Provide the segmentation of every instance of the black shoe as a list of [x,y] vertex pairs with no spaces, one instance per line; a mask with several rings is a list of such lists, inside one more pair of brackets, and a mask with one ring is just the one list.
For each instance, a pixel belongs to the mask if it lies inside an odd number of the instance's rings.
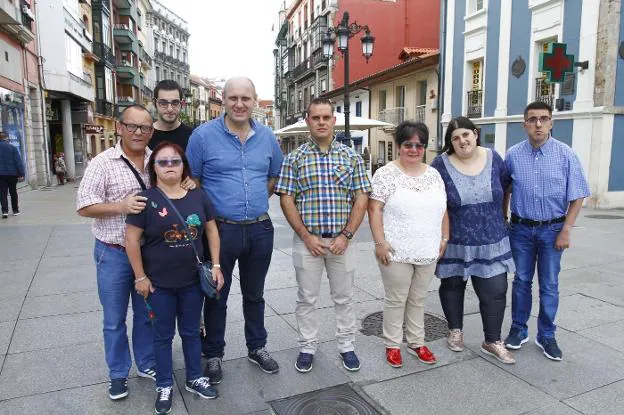
[[222,359],[218,357],[214,357],[209,359],[208,360],[204,372],[204,376],[209,378],[209,383],[212,385],[220,384],[223,378],[222,371]]
[[155,414],[168,414],[171,412],[172,404],[172,395],[173,387],[156,387],[157,395],[155,405]]
[[278,364],[270,355],[267,350],[263,347],[248,353],[248,360],[258,365],[260,369],[266,373],[273,374],[278,372],[279,368]]
[[19,216],[21,212],[18,210],[16,211],[15,211],[11,214],[14,216]]
[[298,372],[302,373],[306,373],[312,370],[313,364],[314,354],[300,352],[295,363],[295,368]]
[[529,337],[528,334],[523,333],[523,331],[519,329],[512,328],[504,343],[505,343],[506,348],[514,350],[520,349],[523,344],[529,341]]
[[542,349],[543,352],[546,357],[554,361],[562,361],[562,352],[558,346],[555,337],[552,338],[544,338],[535,340],[535,344]]
[[216,389],[210,386],[208,378],[204,377],[201,377],[195,380],[186,382],[185,389],[190,392],[196,394],[205,399],[214,399],[218,397]]
[[7,219],[8,217],[8,213],[2,213],[2,219]]
[[111,379],[109,382],[109,396],[111,400],[117,400],[122,399],[128,396],[127,378],[119,378],[117,379]]

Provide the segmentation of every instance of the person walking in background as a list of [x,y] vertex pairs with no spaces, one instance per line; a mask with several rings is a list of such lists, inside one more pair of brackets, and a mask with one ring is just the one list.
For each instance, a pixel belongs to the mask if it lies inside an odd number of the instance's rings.
[[66,164],[64,158],[64,153],[59,153],[54,156],[54,167],[58,185],[63,185],[65,184]]
[[298,287],[296,312],[300,350],[295,366],[297,371],[304,373],[312,369],[314,355],[318,345],[318,323],[315,315],[315,305],[320,292],[322,273],[326,271],[336,314],[336,337],[338,349],[345,369],[355,371],[360,370],[360,362],[354,351],[356,320],[353,305],[353,290],[356,262],[355,248],[349,244],[365,216],[370,185],[362,159],[353,149],[337,142],[334,137],[335,116],[333,104],[327,99],[314,97],[307,109],[306,123],[310,130],[311,139],[289,154],[284,160],[276,190],[280,197],[281,206],[285,216],[294,231],[293,244],[293,259]]
[[10,194],[12,213],[14,217],[20,214],[17,187],[17,182],[24,179],[25,173],[25,169],[18,149],[8,142],[8,135],[4,132],[0,131],[0,203],[3,220],[8,218],[8,197]]
[[529,138],[511,147],[507,152],[505,162],[512,180],[511,195],[511,220],[510,243],[516,267],[512,291],[512,325],[504,345],[511,349],[518,349],[529,340],[527,324],[532,306],[532,280],[537,266],[539,290],[539,312],[535,344],[540,347],[547,358],[556,361],[562,360],[563,354],[557,343],[555,336],[556,327],[555,322],[559,299],[558,281],[563,251],[570,247],[570,233],[582,206],[583,200],[591,194],[579,159],[570,147],[551,136],[552,123],[552,109],[548,104],[537,101],[528,105],[524,112],[524,128]]
[[153,150],[156,146],[162,142],[166,141],[179,145],[185,152],[189,138],[193,132],[193,128],[182,123],[180,116],[182,104],[183,92],[181,87],[176,81],[167,79],[159,81],[154,89],[154,97],[153,102],[157,111],[157,119],[154,123],[154,133],[148,145]]
[[225,282],[219,299],[205,299],[204,316],[206,334],[203,345],[203,355],[208,358],[205,374],[213,385],[222,381],[222,359],[224,355],[227,302],[232,281],[232,274],[237,261],[239,273],[245,323],[245,336],[249,360],[266,373],[278,373],[279,366],[266,349],[267,333],[264,322],[264,286],[273,251],[274,227],[268,214],[269,202],[280,168],[283,156],[277,140],[271,130],[252,119],[252,112],[258,99],[253,82],[249,78],[237,77],[226,81],[223,92],[225,114],[195,129],[189,140],[187,154],[193,176],[198,178],[214,207],[221,240],[220,259],[212,258],[213,262],[220,262]]
[[[134,274],[136,291],[148,301],[154,313],[153,324],[155,332],[154,346],[157,394],[155,409],[156,414],[169,414],[172,405],[173,381],[172,340],[175,334],[176,320],[184,354],[186,377],[185,389],[205,399],[217,398],[217,391],[209,385],[209,380],[202,376],[201,357],[201,340],[198,335],[200,317],[203,304],[203,294],[200,288],[195,251],[203,254],[202,235],[206,233],[212,258],[219,258],[219,237],[212,206],[203,190],[188,191],[180,185],[191,173],[185,153],[178,145],[162,141],[152,152],[147,167],[153,187],[139,194],[146,198],[147,208],[138,213],[127,216],[125,246]],[[217,290],[221,289],[223,281],[219,262],[214,262],[213,267],[213,277],[217,284]],[[172,205],[180,212],[186,223],[182,224]]]
[[436,263],[444,251],[448,240],[448,219],[446,215],[446,197],[444,184],[438,172],[422,162],[429,137],[428,127],[421,122],[404,121],[398,125],[395,134],[395,142],[399,152],[399,158],[379,168],[373,177],[371,199],[368,206],[369,221],[375,245],[375,254],[380,269],[385,291],[383,318],[383,332],[387,363],[394,367],[402,367],[401,345],[403,340],[403,326],[405,322],[405,336],[407,340],[407,352],[415,356],[423,363],[434,364],[438,360],[425,344],[424,309],[428,288],[433,277]]
[[472,277],[472,284],[479,299],[479,305],[485,339],[480,350],[506,364],[516,363],[514,357],[505,347],[501,339],[501,331],[506,304],[507,273],[515,271],[503,210],[504,193],[511,181],[502,158],[495,151],[480,146],[479,131],[470,119],[461,116],[450,121],[446,132],[443,153],[436,157],[430,165],[441,174],[446,190],[450,232],[448,245],[436,268],[436,276],[441,279],[439,294],[441,303],[449,329],[447,344],[452,351],[460,352],[464,348],[463,333],[464,298],[467,280]]

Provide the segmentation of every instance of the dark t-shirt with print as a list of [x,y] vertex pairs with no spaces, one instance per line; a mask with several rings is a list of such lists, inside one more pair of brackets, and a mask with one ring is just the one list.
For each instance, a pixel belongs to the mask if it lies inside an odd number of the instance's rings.
[[153,150],[160,142],[167,141],[174,143],[178,145],[185,151],[190,137],[193,131],[193,128],[182,123],[180,126],[173,130],[169,131],[165,131],[154,129],[153,135],[148,144],[149,148]]
[[[170,205],[156,189],[152,188],[140,193],[141,196],[147,196],[146,207],[141,213],[127,216],[126,223],[135,226],[144,230],[144,243],[141,250],[145,272],[154,286],[164,288],[182,288],[198,282],[197,261],[190,242],[186,238],[186,232],[176,213],[172,209]],[[188,192],[186,196],[172,201],[185,219],[201,260],[203,253],[202,238],[205,222],[215,219],[212,206],[203,190],[197,189]]]

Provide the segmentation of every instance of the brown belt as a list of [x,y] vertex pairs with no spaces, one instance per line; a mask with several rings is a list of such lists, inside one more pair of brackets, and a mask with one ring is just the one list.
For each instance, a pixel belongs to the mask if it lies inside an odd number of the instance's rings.
[[125,247],[119,244],[116,244],[104,242],[100,240],[101,243],[107,246],[118,250],[126,252],[125,251]]

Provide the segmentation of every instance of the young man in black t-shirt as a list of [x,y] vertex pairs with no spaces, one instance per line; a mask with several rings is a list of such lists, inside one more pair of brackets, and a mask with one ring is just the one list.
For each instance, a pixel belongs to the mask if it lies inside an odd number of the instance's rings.
[[180,86],[175,80],[162,80],[156,86],[154,92],[154,104],[157,110],[158,118],[154,125],[154,133],[148,145],[153,150],[161,141],[168,141],[178,145],[185,150],[193,128],[182,123],[180,119],[180,114],[183,94]]

